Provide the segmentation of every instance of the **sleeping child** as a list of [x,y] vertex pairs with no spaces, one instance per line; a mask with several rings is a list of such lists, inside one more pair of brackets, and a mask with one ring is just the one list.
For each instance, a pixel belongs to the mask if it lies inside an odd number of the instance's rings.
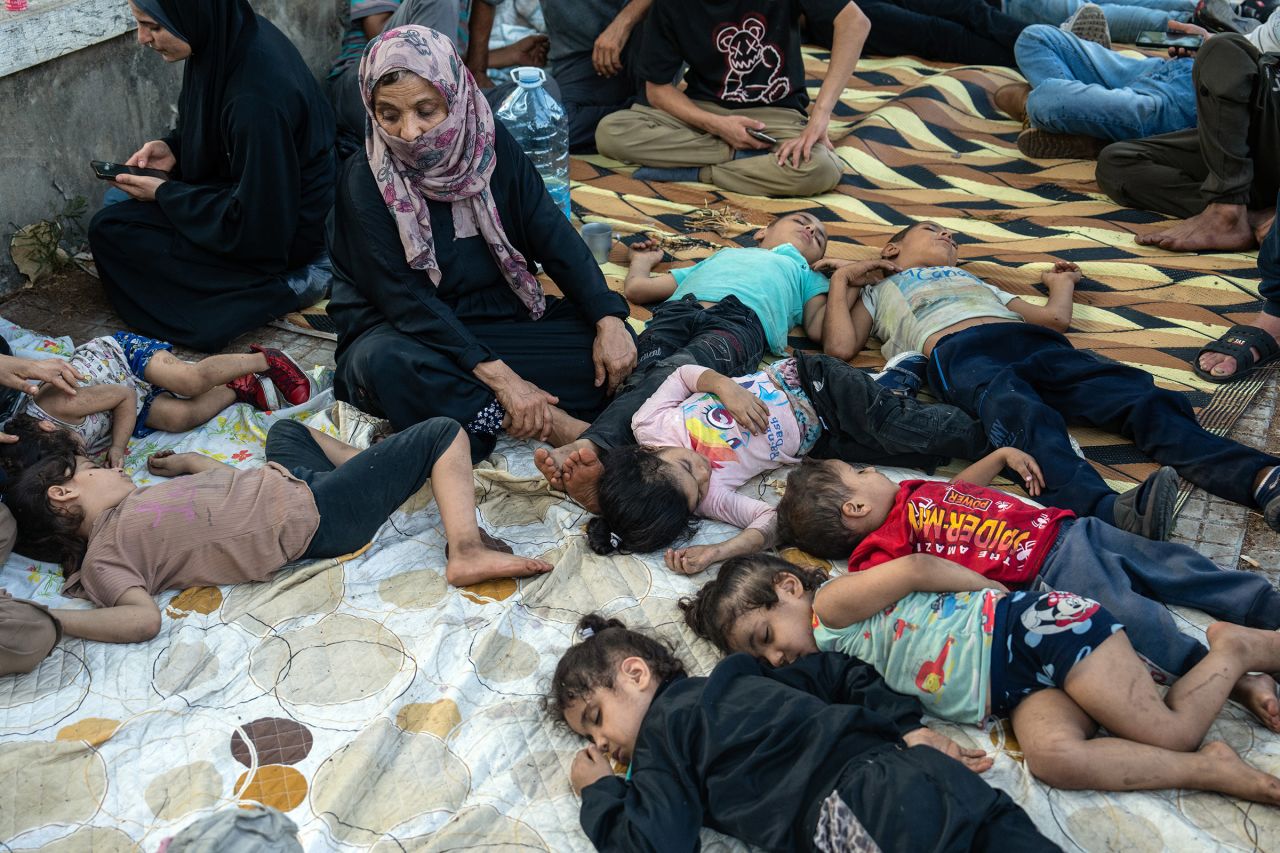
[[[61,564],[66,578],[62,594],[89,599],[97,608],[52,610],[66,635],[108,642],[140,642],[154,637],[162,620],[153,596],[163,590],[267,580],[289,562],[341,556],[364,547],[394,510],[431,480],[449,547],[445,577],[456,586],[493,578],[539,574],[553,568],[547,563],[489,549],[482,542],[476,520],[469,442],[458,423],[439,417],[410,427],[362,451],[289,419],[274,423],[267,436],[265,466],[239,470],[196,453],[158,453],[147,462],[152,473],[175,479],[140,489],[120,470],[100,468],[79,452],[51,453],[18,470],[8,468],[3,498],[18,523],[17,550],[25,556]],[[0,447],[3,459],[16,444]]]
[[143,437],[155,431],[183,432],[203,425],[228,406],[240,401],[263,411],[305,403],[313,394],[311,382],[297,363],[281,350],[252,345],[250,353],[213,355],[191,364],[172,355],[172,344],[121,331],[115,335],[96,338],[78,346],[68,363],[83,377],[75,396],[50,383],[43,383],[23,411],[79,434],[87,457],[97,459],[105,455],[108,467],[120,467],[126,455],[129,437]]
[[635,414],[631,427],[639,443],[606,450],[598,490],[600,514],[587,525],[589,544],[597,553],[648,552],[667,547],[691,532],[698,515],[742,527],[742,532],[723,543],[668,549],[665,562],[675,571],[693,574],[720,560],[766,547],[774,539],[774,510],[767,504],[734,491],[754,476],[808,456],[931,467],[953,457],[972,458],[985,454],[986,440],[981,425],[953,406],[924,404],[880,386],[863,371],[828,356],[801,355],[775,363],[756,373],[734,379],[692,364],[679,367]]
[[[1217,621],[1208,628],[1209,652],[1162,695],[1130,642],[1123,625],[1096,601],[1064,591],[1008,591],[1002,584],[936,556],[914,554],[828,581],[824,572],[802,569],[772,555],[758,554],[729,560],[695,598],[680,602],[690,628],[729,654],[743,652],[784,667],[817,652],[840,652],[874,665],[892,689],[919,698],[928,714],[975,725],[990,715],[1009,717],[1029,770],[1047,784],[1062,788],[1114,791],[1162,789],[1208,790],[1251,801],[1280,805],[1280,779],[1247,764],[1223,741],[1202,742],[1235,685],[1247,672],[1280,670],[1280,634]],[[1111,736],[1094,738],[1101,725]]]
[[[557,665],[546,704],[551,714],[593,744],[579,752],[571,767],[571,783],[582,798],[580,823],[599,851],[693,851],[699,849],[699,828],[706,826],[770,851],[910,851],[914,853],[1057,851],[1007,794],[988,786],[974,771],[988,770],[992,760],[979,750],[965,749],[922,725],[919,701],[891,690],[866,663],[839,654],[814,654],[777,669],[743,654],[725,658],[705,677],[689,677],[667,646],[616,621],[590,614],[578,626],[584,639],[568,649]],[[611,761],[630,766],[625,779],[614,775]]]
[[872,333],[882,342],[882,352],[919,351],[929,357],[929,384],[940,398],[982,420],[993,446],[1015,446],[1035,457],[1045,473],[1044,501],[1083,516],[1093,516],[1150,539],[1166,539],[1172,525],[1174,502],[1153,495],[1153,481],[1118,496],[1089,463],[1074,452],[1066,428],[1068,423],[1094,426],[1130,438],[1140,451],[1211,493],[1259,510],[1273,529],[1280,530],[1280,459],[1204,430],[1184,394],[1158,387],[1149,373],[1074,348],[1064,334],[1072,319],[1075,286],[1082,274],[1074,264],[1059,262],[1041,276],[1049,297],[1042,306],[1000,290],[957,267],[957,247],[949,230],[926,220],[895,234],[881,252],[903,270],[863,289],[852,307],[850,338],[841,345],[857,353]]

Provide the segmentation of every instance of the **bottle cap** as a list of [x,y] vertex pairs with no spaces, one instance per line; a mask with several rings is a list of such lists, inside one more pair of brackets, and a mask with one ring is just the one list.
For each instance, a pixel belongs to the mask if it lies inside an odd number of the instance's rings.
[[546,76],[545,71],[541,68],[529,66],[521,66],[512,70],[511,75],[513,80],[522,88],[528,89],[540,87],[545,82]]

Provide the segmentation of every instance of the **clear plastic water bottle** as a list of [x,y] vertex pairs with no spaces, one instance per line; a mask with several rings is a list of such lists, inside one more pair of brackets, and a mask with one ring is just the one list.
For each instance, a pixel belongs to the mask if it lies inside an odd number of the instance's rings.
[[571,213],[569,171],[568,128],[564,109],[543,87],[546,78],[545,71],[536,67],[519,67],[511,71],[511,77],[519,86],[500,105],[496,114],[531,160],[542,178],[551,198],[568,219]]

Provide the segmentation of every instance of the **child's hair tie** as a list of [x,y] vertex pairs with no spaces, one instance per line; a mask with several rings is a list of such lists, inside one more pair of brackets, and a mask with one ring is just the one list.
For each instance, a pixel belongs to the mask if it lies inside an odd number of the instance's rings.
[[620,536],[615,532],[611,532],[609,539],[611,547],[616,550],[620,548],[622,540]]
[[583,627],[579,632],[581,639],[585,641],[589,639],[594,636],[594,630],[590,627]]

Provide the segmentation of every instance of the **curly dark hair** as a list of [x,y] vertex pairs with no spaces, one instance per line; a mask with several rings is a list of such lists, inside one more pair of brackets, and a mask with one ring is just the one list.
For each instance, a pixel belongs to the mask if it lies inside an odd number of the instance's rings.
[[588,636],[567,650],[558,663],[552,679],[550,693],[543,700],[544,709],[562,723],[567,706],[585,697],[597,688],[611,688],[620,662],[629,657],[639,657],[646,662],[653,676],[660,682],[673,676],[686,674],[685,667],[669,647],[661,641],[629,629],[619,620],[605,618],[598,614],[588,614],[578,622],[577,631]]
[[58,427],[47,429],[45,420],[23,413],[14,416],[4,425],[3,431],[17,438],[16,442],[0,444],[0,470],[4,475],[4,479],[12,479],[40,459],[51,454],[84,455],[79,438],[74,432]]
[[688,498],[675,483],[669,465],[657,456],[657,448],[629,445],[605,450],[599,455],[603,470],[598,483],[599,514],[587,523],[587,543],[596,554],[607,555],[615,552],[640,553],[657,551],[693,534],[698,520],[688,506]]
[[790,472],[787,478],[785,492],[777,508],[779,543],[796,546],[816,556],[827,559],[848,558],[863,536],[845,526],[841,510],[849,491],[837,472],[824,462],[806,458],[801,465]]
[[711,642],[724,653],[731,652],[728,635],[736,621],[750,611],[762,608],[769,609],[779,603],[775,584],[782,574],[794,575],[806,590],[813,591],[830,578],[820,570],[799,567],[775,555],[761,552],[732,558],[724,562],[714,579],[703,585],[694,596],[681,599],[678,605],[683,612],[686,623],[697,635]]
[[18,530],[15,551],[33,559],[60,564],[67,575],[79,569],[88,542],[79,532],[84,513],[78,508],[62,509],[55,506],[47,493],[52,486],[65,484],[75,476],[78,453],[78,444],[76,452],[52,451],[9,478],[4,484],[3,501],[12,513]]

